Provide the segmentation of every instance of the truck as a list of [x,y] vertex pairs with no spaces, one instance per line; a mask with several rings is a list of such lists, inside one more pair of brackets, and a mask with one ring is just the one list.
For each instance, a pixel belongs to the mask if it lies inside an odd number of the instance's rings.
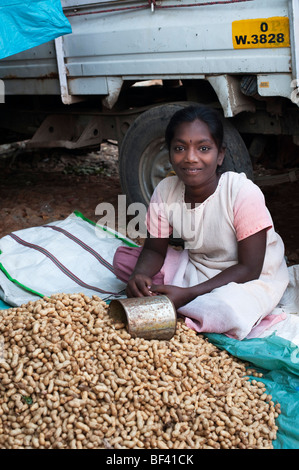
[[299,100],[298,96],[299,72],[299,0],[61,0],[63,12],[71,24],[72,32],[40,45],[0,60],[0,78],[5,90],[5,99],[0,106],[0,128],[6,136],[11,132],[23,136],[26,148],[65,148],[73,150],[100,146],[104,140],[116,140],[119,150],[119,175],[122,189],[129,203],[138,201],[147,204],[156,185],[172,171],[164,138],[165,129],[171,116],[177,109],[192,103],[204,104],[216,108],[223,116],[226,152],[221,171],[245,172],[249,178],[253,178],[253,165],[267,149],[279,166],[289,167],[288,155],[298,151],[299,139]]

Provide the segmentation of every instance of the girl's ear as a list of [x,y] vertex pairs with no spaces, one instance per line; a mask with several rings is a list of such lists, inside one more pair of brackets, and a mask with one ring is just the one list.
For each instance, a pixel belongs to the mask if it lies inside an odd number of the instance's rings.
[[217,160],[217,162],[219,166],[222,165],[224,158],[225,154],[225,150],[226,150],[224,146],[222,146],[218,153]]

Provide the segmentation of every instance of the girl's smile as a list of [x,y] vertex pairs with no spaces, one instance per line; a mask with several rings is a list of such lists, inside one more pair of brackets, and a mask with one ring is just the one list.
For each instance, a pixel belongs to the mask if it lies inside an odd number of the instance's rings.
[[170,160],[177,176],[182,180],[186,187],[185,202],[201,202],[214,192],[218,183],[217,167],[222,164],[224,156],[224,149],[219,150],[213,138],[207,125],[203,122],[199,120],[181,123],[177,128],[170,147]]

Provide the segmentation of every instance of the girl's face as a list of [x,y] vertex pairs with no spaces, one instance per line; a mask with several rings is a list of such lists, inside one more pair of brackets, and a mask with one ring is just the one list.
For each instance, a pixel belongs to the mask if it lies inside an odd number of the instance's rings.
[[212,186],[217,186],[218,178],[216,172],[217,166],[222,164],[224,157],[224,148],[219,151],[207,125],[198,119],[192,122],[186,122],[179,125],[176,130],[170,148],[170,160],[176,174],[184,183],[187,188],[211,187],[212,193],[216,188],[212,189]]

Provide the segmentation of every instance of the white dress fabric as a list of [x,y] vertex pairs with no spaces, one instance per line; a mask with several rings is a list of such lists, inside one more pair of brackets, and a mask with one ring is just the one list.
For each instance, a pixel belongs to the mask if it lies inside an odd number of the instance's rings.
[[183,287],[189,287],[208,280],[229,267],[237,263],[238,241],[239,241],[267,227],[267,244],[264,262],[259,279],[240,284],[232,282],[199,297],[179,309],[177,312],[191,319],[196,330],[202,332],[223,333],[237,339],[244,339],[257,324],[276,308],[288,284],[289,277],[284,255],[284,245],[279,235],[275,232],[271,216],[266,206],[263,194],[259,188],[242,173],[227,172],[222,174],[215,192],[201,204],[192,209],[184,202],[184,184],[175,176],[169,177],[161,181],[153,193],[147,216],[147,225],[149,233],[153,236],[166,237],[171,233],[184,239],[186,249],[180,252],[172,249],[168,253],[163,267],[165,284]]

